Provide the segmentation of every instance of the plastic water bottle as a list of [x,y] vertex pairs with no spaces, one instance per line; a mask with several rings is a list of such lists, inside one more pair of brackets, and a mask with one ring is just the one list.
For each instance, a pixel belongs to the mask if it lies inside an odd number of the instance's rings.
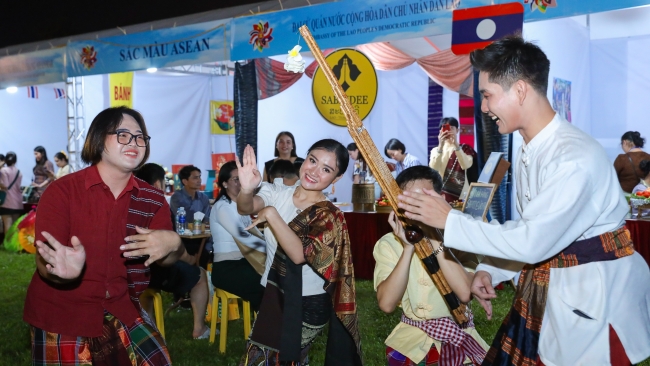
[[195,235],[201,234],[201,227],[202,221],[200,220],[195,219],[193,223],[193,234],[197,234]]
[[177,212],[177,221],[176,230],[179,235],[183,235],[185,230],[187,226],[186,219],[186,213],[184,207],[180,207]]

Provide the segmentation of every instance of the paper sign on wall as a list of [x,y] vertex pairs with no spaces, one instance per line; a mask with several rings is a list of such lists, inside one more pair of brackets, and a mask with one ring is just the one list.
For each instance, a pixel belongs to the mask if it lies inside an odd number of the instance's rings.
[[126,72],[124,73],[117,73],[109,74],[109,89],[110,107],[125,106],[133,109],[133,96],[132,92],[133,76],[133,72]]

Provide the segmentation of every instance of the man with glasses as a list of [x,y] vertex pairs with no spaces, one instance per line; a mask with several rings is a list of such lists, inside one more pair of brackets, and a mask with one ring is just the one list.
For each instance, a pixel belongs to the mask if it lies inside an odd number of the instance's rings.
[[92,166],[54,181],[40,199],[36,223],[37,269],[28,288],[24,309],[24,320],[31,325],[33,365],[71,364],[94,365],[129,365],[133,364],[166,365],[171,363],[164,340],[139,303],[139,296],[149,284],[149,264],[171,265],[185,252],[179,237],[172,229],[168,206],[162,193],[143,181],[135,178],[132,172],[144,164],[150,153],[147,131],[143,118],[137,111],[124,107],[108,108],[97,115],[90,126],[82,153],[82,160]]

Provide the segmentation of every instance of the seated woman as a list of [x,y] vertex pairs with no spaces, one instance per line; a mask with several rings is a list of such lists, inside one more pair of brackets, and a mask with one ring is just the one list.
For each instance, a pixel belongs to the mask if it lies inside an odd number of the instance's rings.
[[56,174],[52,177],[49,177],[54,180],[58,179],[75,171],[72,168],[69,164],[68,158],[66,152],[61,151],[54,154],[54,160],[57,167],[59,168]]
[[[452,359],[457,355],[462,355],[462,360],[470,360],[475,365],[480,365],[489,347],[475,330],[472,320],[463,330],[454,320],[444,300],[418,258],[414,253],[416,248],[407,241],[401,224],[392,211],[388,220],[394,232],[385,235],[377,243],[373,252],[376,263],[374,274],[374,284],[380,309],[387,313],[392,313],[400,302],[403,312],[401,321],[385,341],[387,347],[386,356],[388,365],[429,365],[438,363],[444,365],[456,365],[460,363],[441,362]],[[471,298],[470,287],[473,277],[441,243],[430,239],[441,270],[453,291],[461,302],[468,303]],[[440,194],[443,183],[438,172],[427,166],[416,166],[404,170],[397,178],[397,183],[402,190],[417,191],[432,190]],[[455,344],[450,338],[462,339],[461,344]],[[433,237],[426,234],[431,228],[421,226],[426,236]]]
[[250,302],[253,309],[258,312],[264,291],[264,287],[260,284],[261,276],[264,272],[266,257],[266,243],[260,232],[255,228],[249,232],[245,229],[251,224],[251,218],[247,215],[240,215],[237,211],[237,200],[241,187],[239,180],[237,165],[233,160],[222,166],[219,172],[218,179],[219,194],[210,215],[210,226],[214,241],[214,262],[212,268],[212,282],[214,286],[238,296]]
[[349,158],[345,147],[335,140],[325,139],[317,142],[309,149],[307,157],[300,170],[300,184],[288,187],[276,180],[274,184],[264,184],[255,196],[255,190],[262,180],[252,147],[247,146],[244,152],[242,166],[238,164],[241,189],[237,202],[238,211],[242,214],[259,213],[252,226],[266,221],[265,237],[267,241],[267,265],[262,281],[266,288],[258,316],[248,342],[246,353],[239,365],[294,364],[306,365],[311,344],[329,321],[326,365],[361,365],[360,340],[356,313],[355,284],[346,222],[342,212],[324,197],[322,191],[340,179],[347,168]]
[[396,160],[395,174],[399,174],[405,169],[413,166],[417,166],[422,165],[418,158],[406,152],[406,148],[404,144],[399,140],[395,138],[391,138],[388,142],[385,147],[385,155],[389,158]]

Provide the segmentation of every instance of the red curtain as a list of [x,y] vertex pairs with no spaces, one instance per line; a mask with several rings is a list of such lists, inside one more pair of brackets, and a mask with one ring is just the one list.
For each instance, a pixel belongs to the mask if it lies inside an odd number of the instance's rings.
[[[255,59],[256,74],[258,91],[258,100],[265,99],[274,96],[287,89],[301,78],[303,74],[299,73],[288,72],[284,68],[284,63],[267,58]],[[317,61],[314,61],[306,67],[304,74],[312,79],[318,65]],[[332,52],[332,48],[322,52],[326,56]]]
[[430,78],[438,84],[448,89],[453,90],[465,95],[473,96],[473,81],[472,68],[468,55],[463,55],[459,56],[455,55],[449,49],[416,59],[398,49],[387,42],[381,42],[362,45],[355,47],[364,53],[373,63],[377,69],[387,71],[400,69],[408,66],[415,62],[425,71]]

